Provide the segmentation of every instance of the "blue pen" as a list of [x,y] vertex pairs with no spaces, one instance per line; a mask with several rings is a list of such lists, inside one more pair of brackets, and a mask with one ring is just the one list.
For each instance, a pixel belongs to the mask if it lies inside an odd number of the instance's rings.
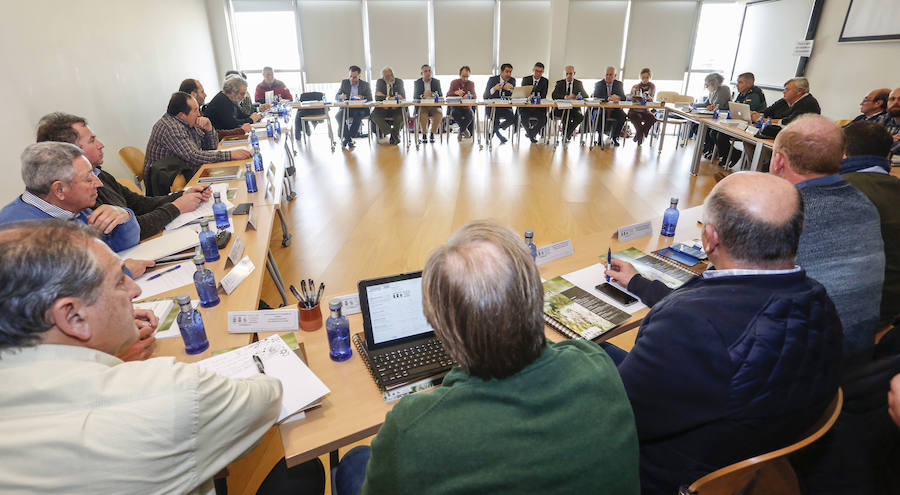
[[[611,269],[611,248],[608,248],[607,265],[607,270]],[[610,276],[606,274],[606,282],[610,282]]]
[[176,270],[181,266],[180,264],[158,273],[151,276],[147,279],[148,281],[157,279],[163,275]]

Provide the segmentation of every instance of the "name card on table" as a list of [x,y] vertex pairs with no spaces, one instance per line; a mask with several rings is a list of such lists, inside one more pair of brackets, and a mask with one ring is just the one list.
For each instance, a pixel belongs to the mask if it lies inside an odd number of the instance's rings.
[[230,333],[242,333],[296,331],[299,329],[299,323],[298,310],[295,308],[284,308],[279,309],[248,311],[229,311],[227,321],[227,331]]
[[333,300],[340,300],[342,304],[342,314],[346,315],[360,313],[361,311],[358,292],[357,293],[334,297]]
[[245,245],[238,235],[234,235],[234,241],[230,249],[227,256],[225,266],[226,264],[226,268],[230,262],[232,266],[233,264],[235,267],[243,255],[245,249]]
[[257,218],[255,212],[256,212],[255,208],[251,204],[248,214],[247,219],[247,223],[245,227],[245,231],[253,230],[257,230],[256,225]]
[[622,242],[649,235],[652,233],[652,227],[650,221],[639,223],[618,228],[616,233],[613,237]]
[[238,287],[240,283],[244,281],[254,269],[254,265],[248,256],[244,256],[237,265],[234,266],[222,279],[219,284],[223,289],[228,296]]
[[571,239],[567,239],[546,246],[540,247],[537,250],[536,264],[539,265],[571,255],[574,253],[573,247]]

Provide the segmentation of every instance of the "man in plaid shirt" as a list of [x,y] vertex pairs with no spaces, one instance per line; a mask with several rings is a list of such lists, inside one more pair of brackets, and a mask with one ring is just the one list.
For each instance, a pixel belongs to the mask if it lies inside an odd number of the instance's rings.
[[156,162],[174,155],[196,169],[205,163],[247,159],[251,158],[250,153],[244,149],[229,151],[216,151],[217,144],[217,135],[209,120],[200,115],[198,103],[189,93],[177,92],[171,96],[166,112],[154,126],[146,149],[144,167],[144,180],[148,178],[149,167]]

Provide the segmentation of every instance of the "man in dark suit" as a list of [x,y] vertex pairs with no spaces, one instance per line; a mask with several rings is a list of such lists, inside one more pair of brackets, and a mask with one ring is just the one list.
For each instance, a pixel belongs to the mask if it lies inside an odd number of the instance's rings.
[[762,116],[773,119],[773,124],[787,125],[791,121],[800,115],[808,113],[820,114],[821,110],[817,100],[810,94],[809,81],[804,77],[796,77],[787,81],[784,86],[783,97],[761,112],[751,112],[752,121],[756,121]]
[[[375,108],[372,112],[372,119],[380,131],[384,134],[390,134],[390,144],[400,144],[400,132],[403,128],[404,123],[402,107],[396,107],[383,107]],[[398,97],[401,100],[405,100],[405,90],[402,80],[394,77],[393,70],[389,67],[385,67],[382,71],[382,78],[378,79],[376,83],[375,101],[391,100]],[[390,123],[387,119],[391,119]]]
[[[511,75],[513,67],[508,63],[501,64],[500,74],[490,77],[487,83],[483,98],[487,99],[510,98],[516,83],[515,79]],[[492,107],[494,115],[493,133],[496,134],[502,144],[506,143],[506,138],[501,135],[499,131],[513,125],[515,118],[511,107]]]
[[[353,64],[349,68],[349,77],[341,82],[340,88],[335,97],[336,100],[341,101],[351,100],[372,101],[372,95],[369,83],[360,79],[361,68]],[[339,129],[339,135],[343,136],[341,145],[350,148],[356,144],[351,140],[358,135],[359,130],[362,120],[369,116],[369,108],[353,108],[343,109],[338,110],[337,118],[338,122],[345,122],[343,128]],[[343,116],[345,111],[349,112],[346,121]]]
[[[555,100],[565,99],[566,100],[576,100],[580,96],[583,98],[588,96],[581,81],[574,78],[575,74],[574,66],[569,65],[565,67],[565,78],[557,81],[551,97]],[[566,140],[569,140],[577,127],[583,121],[583,116],[579,108],[573,108],[565,110],[555,110],[555,114],[557,118],[567,118],[565,132]]]
[[[607,67],[604,79],[596,83],[593,94],[593,98],[600,98],[612,102],[624,101],[626,99],[622,82],[615,79],[616,72],[613,66]],[[613,121],[612,127],[609,128],[613,146],[619,146],[618,138],[627,118],[625,113],[622,109],[617,108],[606,111],[606,119]],[[598,138],[602,140],[602,134]]]
[[[427,100],[442,96],[440,81],[432,77],[432,69],[430,65],[426,64],[421,67],[421,72],[422,76],[414,82],[414,99],[419,100]],[[439,132],[439,128],[442,118],[441,107],[437,106],[431,107],[417,107],[416,111],[419,122],[419,127],[424,136],[430,118],[431,122],[430,142],[434,144],[434,133]]]
[[[533,144],[537,142],[536,136],[546,125],[547,118],[545,109],[541,108],[520,108],[519,111],[522,125],[525,129],[526,134]],[[534,66],[533,75],[525,76],[522,80],[522,86],[533,86],[532,91],[532,95],[538,95],[542,100],[546,98],[549,91],[549,83],[548,79],[542,76],[544,69],[544,64],[537,62]]]

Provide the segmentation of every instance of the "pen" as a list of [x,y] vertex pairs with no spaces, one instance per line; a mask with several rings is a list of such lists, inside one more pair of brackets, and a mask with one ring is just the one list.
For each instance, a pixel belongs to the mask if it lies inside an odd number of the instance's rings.
[[[607,265],[607,270],[611,269],[611,248],[608,248]],[[606,282],[610,282],[610,276],[606,274]]]
[[323,291],[325,286],[324,282],[322,282],[319,287],[317,293],[313,302],[313,306],[317,305],[319,303],[320,297]]
[[252,358],[255,363],[258,370],[260,374],[266,374],[265,369],[263,363],[261,359],[258,355],[254,354],[253,353]]
[[297,289],[294,285],[290,285],[290,289],[294,296],[297,298],[298,302],[303,302],[303,298]]
[[158,273],[151,276],[147,279],[148,281],[157,279],[163,275],[176,270],[181,266],[180,264],[175,266]]
[[304,298],[303,302],[305,307],[309,308],[308,299],[309,297],[306,284],[306,280],[305,279],[301,279],[301,288]]

